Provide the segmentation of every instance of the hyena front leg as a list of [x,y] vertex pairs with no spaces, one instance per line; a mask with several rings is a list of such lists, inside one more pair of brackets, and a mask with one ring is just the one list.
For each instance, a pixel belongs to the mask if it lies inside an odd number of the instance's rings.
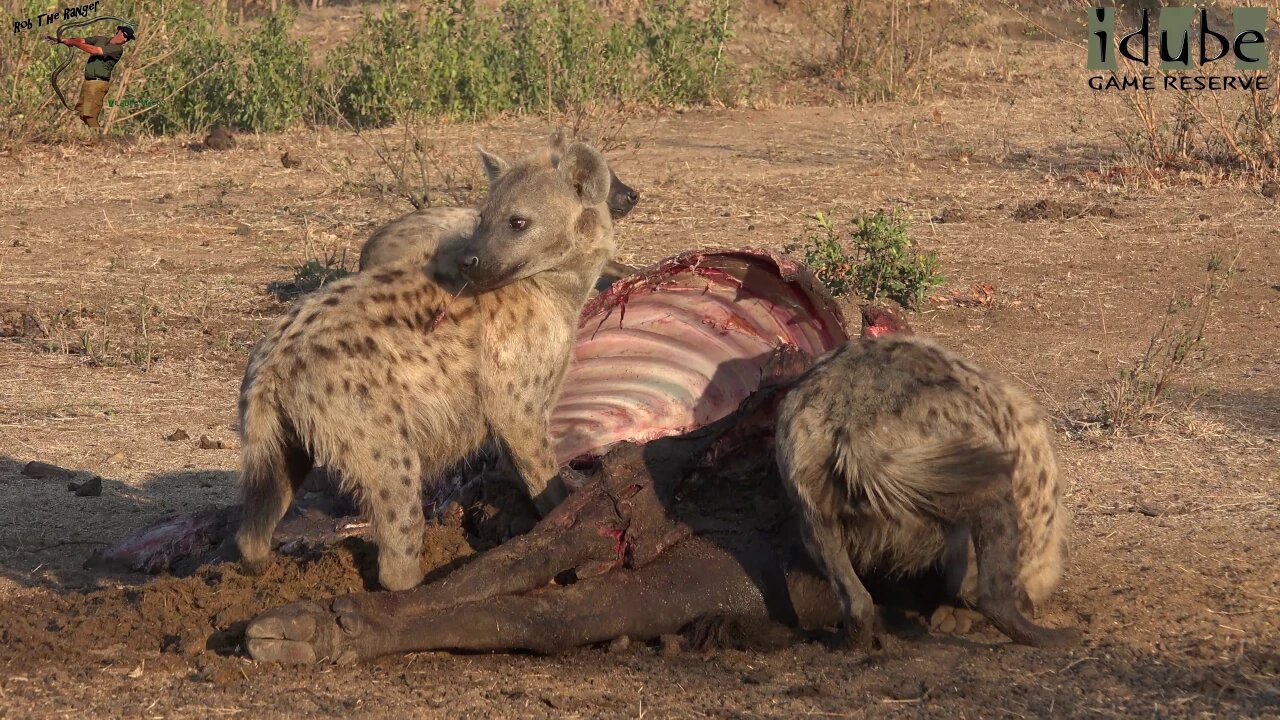
[[[501,411],[491,415],[490,422],[493,434],[500,442],[524,485],[540,516],[545,516],[568,496],[568,489],[559,475],[559,466],[555,459],[551,440],[548,431],[548,412],[513,402]],[[527,407],[528,412],[520,412]]]

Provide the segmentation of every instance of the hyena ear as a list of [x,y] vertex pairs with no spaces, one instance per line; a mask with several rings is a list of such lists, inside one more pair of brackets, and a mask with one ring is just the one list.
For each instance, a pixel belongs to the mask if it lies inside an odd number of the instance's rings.
[[499,156],[489,152],[477,144],[475,147],[481,157],[483,167],[487,177],[488,183],[491,188],[506,172],[509,168],[508,162]]
[[572,138],[571,131],[561,126],[556,128],[549,138],[549,146],[552,152],[556,154],[563,154],[569,147]]
[[603,156],[596,150],[582,143],[572,143],[564,153],[559,162],[557,169],[563,179],[574,189],[584,206],[593,206],[606,201],[611,181],[611,173]]

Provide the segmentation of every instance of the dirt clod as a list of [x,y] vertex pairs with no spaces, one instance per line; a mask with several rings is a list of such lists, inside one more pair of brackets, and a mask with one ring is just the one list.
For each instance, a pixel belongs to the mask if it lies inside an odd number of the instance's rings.
[[934,222],[941,223],[959,223],[968,222],[973,219],[972,213],[965,209],[959,206],[953,205],[945,208],[937,215],[933,219]]
[[185,430],[180,428],[165,437],[166,440],[172,442],[187,440],[191,437]]
[[74,492],[77,497],[97,497],[102,494],[103,482],[101,476],[95,476],[87,481],[78,483],[74,482],[68,484],[68,489]]
[[22,471],[23,475],[29,478],[47,480],[68,480],[73,478],[77,475],[75,471],[52,464],[39,461],[30,461],[24,467]]
[[36,314],[28,310],[12,307],[0,306],[0,337],[9,338],[43,338],[49,336],[49,329],[46,323]]
[[223,440],[206,435],[201,435],[198,444],[201,449],[225,449],[226,447],[225,443]]
[[674,634],[666,634],[659,637],[659,650],[662,657],[669,658],[677,656],[683,651],[682,639],[681,636]]

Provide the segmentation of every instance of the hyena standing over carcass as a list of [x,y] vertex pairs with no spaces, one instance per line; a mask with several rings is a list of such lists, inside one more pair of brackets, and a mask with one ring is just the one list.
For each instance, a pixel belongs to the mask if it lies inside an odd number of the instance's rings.
[[489,436],[505,450],[539,512],[545,514],[566,495],[548,435],[549,412],[559,391],[572,348],[578,315],[602,266],[614,252],[607,198],[611,174],[601,154],[577,142],[552,152],[538,152],[513,164],[480,149],[490,187],[477,227],[459,258],[461,285],[440,285],[426,266],[411,257],[338,281],[303,299],[254,349],[247,367],[240,396],[243,518],[235,540],[247,570],[256,571],[268,560],[272,533],[313,463],[325,465],[339,472],[345,490],[355,490],[379,547],[379,582],[389,590],[404,589],[419,584],[422,531],[421,482],[471,453]]
[[[799,510],[809,552],[824,571],[841,601],[846,633],[851,644],[867,648],[875,638],[874,604],[857,573],[910,574],[937,568],[950,576],[954,590],[1014,641],[1035,645],[1065,644],[1075,639],[1075,631],[1049,629],[1032,624],[1021,612],[1043,602],[1059,582],[1066,557],[1067,512],[1046,421],[1035,404],[1015,388],[948,351],[912,335],[907,323],[890,310],[864,309],[864,339],[850,341],[818,361],[792,388],[781,406],[777,432],[777,457],[782,479]],[[955,588],[961,577],[974,584],[973,568],[967,563],[971,537],[976,557],[976,587]]]

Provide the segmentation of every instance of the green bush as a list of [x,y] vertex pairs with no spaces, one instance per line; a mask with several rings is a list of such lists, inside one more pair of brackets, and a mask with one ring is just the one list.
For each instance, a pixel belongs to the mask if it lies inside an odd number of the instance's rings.
[[635,101],[666,105],[702,103],[722,98],[733,72],[722,58],[723,43],[731,37],[732,0],[713,0],[701,19],[690,0],[665,0],[648,5],[634,24],[610,22],[589,0],[509,0],[494,11],[477,6],[474,0],[450,0],[428,6],[417,16],[388,8],[366,16],[361,29],[332,70],[328,88],[339,115],[356,126],[385,124],[407,112],[475,119],[507,111],[530,112],[562,110],[596,100]]
[[917,307],[931,290],[942,284],[944,278],[939,271],[936,255],[932,252],[920,253],[908,234],[908,220],[906,214],[896,210],[890,212],[878,211],[870,215],[858,217],[843,227],[838,227],[835,219],[820,211],[813,216],[818,228],[807,237],[804,260],[834,296],[855,293],[873,302],[881,298],[889,298],[909,307]]
[[651,100],[665,104],[698,103],[717,99],[723,63],[722,44],[732,37],[731,20],[733,7],[730,0],[713,0],[707,18],[697,18],[687,0],[663,0],[652,5],[649,13],[640,19],[639,28],[650,65]]
[[[234,45],[218,33],[212,19],[198,13],[189,16],[184,12],[176,11],[172,20],[180,23],[186,30],[184,42],[166,59],[157,63],[156,72],[146,72],[127,89],[129,96],[144,98],[154,104],[150,110],[124,121],[124,129],[149,131],[154,133],[197,132],[215,125],[231,125],[230,103],[235,103],[238,91]],[[129,56],[137,48],[127,48],[125,61],[141,65],[145,58]],[[171,72],[162,72],[160,65],[166,65]]]
[[[733,0],[660,0],[643,6],[635,20],[621,23],[608,16],[598,0],[509,0],[494,9],[470,0],[439,0],[409,14],[388,3],[366,13],[354,37],[312,60],[306,38],[297,38],[293,28],[296,12],[289,9],[241,24],[219,15],[216,5],[186,0],[119,0],[110,13],[138,21],[139,38],[129,45],[113,83],[111,100],[120,92],[143,103],[117,114],[114,127],[125,132],[198,132],[219,124],[250,131],[278,131],[305,121],[379,127],[408,114],[474,120],[505,112],[555,112],[600,101],[684,105],[722,100],[734,81],[734,72],[723,56],[723,45],[732,35]],[[0,90],[10,99],[8,112],[0,113],[0,129],[10,137],[48,134],[73,127],[48,87],[49,71],[75,51],[41,44],[39,29],[21,33],[0,47]],[[0,2],[13,17],[29,17],[48,10],[46,1]],[[74,101],[82,56],[76,56],[61,79],[69,100]],[[78,36],[106,32],[105,23],[69,33]]]
[[[63,109],[50,88],[49,75],[66,57],[56,50],[62,49],[40,43],[41,36],[54,34],[46,28],[34,28],[17,35],[8,35],[5,43],[0,43],[0,93],[5,99],[0,111],[0,137],[17,138],[37,138],[50,134],[54,128],[52,120]],[[25,0],[0,4],[6,18],[27,19],[50,11],[49,3],[41,0]],[[75,93],[65,89],[70,103],[75,104]],[[76,76],[69,66],[62,76]]]
[[289,34],[293,21],[293,12],[270,16],[254,31],[247,35],[240,55],[237,75],[240,85],[228,114],[232,116],[231,124],[260,131],[278,131],[286,129],[302,120],[308,105],[316,99],[311,82],[312,72],[308,61],[309,45],[306,39],[292,39]]

